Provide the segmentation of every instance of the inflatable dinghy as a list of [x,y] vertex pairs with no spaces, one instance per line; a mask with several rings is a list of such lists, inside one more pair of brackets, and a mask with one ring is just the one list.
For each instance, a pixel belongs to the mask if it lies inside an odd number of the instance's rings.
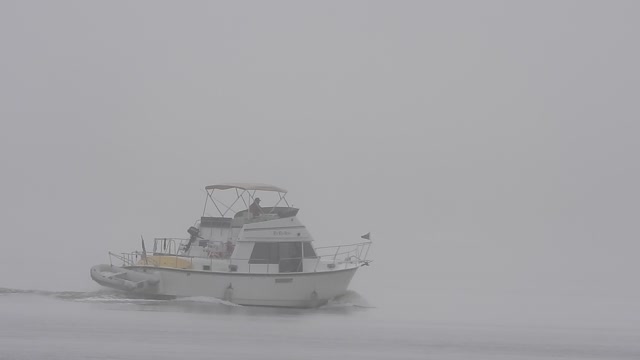
[[124,291],[143,292],[153,292],[154,288],[156,288],[160,280],[159,274],[157,274],[135,271],[111,265],[101,264],[92,267],[90,273],[93,280],[102,285],[108,287]]

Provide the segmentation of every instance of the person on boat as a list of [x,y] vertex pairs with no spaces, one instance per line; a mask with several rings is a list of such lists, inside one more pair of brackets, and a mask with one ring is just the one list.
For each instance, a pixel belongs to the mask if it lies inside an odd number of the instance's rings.
[[254,202],[250,205],[249,210],[249,211],[253,217],[256,217],[262,214],[262,209],[259,204],[261,200],[259,199],[261,198],[255,198]]

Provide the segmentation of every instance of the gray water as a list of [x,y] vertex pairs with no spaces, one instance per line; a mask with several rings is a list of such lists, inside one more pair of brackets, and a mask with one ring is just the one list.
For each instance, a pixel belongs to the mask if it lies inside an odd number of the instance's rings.
[[640,359],[640,329],[620,327],[611,328],[558,326],[431,320],[418,309],[388,309],[370,306],[363,296],[352,292],[318,309],[283,309],[236,306],[213,298],[199,297],[170,300],[136,299],[108,291],[84,292],[53,292],[0,289],[0,359],[322,359]]

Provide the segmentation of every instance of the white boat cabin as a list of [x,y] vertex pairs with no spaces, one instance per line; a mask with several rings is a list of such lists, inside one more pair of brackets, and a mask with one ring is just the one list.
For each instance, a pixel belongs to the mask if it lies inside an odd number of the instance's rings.
[[[248,273],[284,273],[311,272],[335,270],[335,261],[323,262],[317,254],[312,244],[313,238],[302,223],[296,217],[299,209],[290,206],[285,198],[286,190],[269,185],[260,184],[226,183],[206,187],[207,195],[202,216],[196,224],[188,229],[190,239],[156,238],[152,256],[145,258],[147,263],[151,261],[162,266],[170,265],[184,269]],[[261,201],[256,195],[256,191],[276,193],[275,204],[267,207],[251,205]],[[236,198],[229,206],[214,195],[214,190],[235,190]],[[206,212],[212,205],[217,211],[219,216],[212,216]],[[176,259],[165,259],[171,255]]]

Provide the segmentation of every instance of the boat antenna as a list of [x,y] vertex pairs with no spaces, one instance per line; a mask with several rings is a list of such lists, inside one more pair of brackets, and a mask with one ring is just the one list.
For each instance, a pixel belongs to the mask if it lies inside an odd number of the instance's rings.
[[146,250],[144,240],[142,235],[141,235],[142,253],[142,258],[145,262],[145,265],[147,265],[147,261]]

